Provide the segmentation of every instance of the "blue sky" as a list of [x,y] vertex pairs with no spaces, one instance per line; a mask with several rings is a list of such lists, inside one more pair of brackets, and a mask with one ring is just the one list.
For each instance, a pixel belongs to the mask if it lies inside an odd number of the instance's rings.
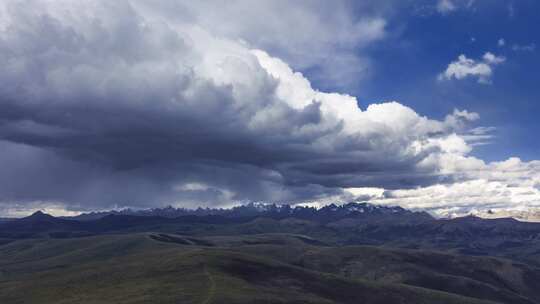
[[[540,20],[537,13],[540,9],[539,1],[475,1],[467,8],[467,3],[457,2],[455,11],[440,14],[433,6],[435,2],[413,2],[393,11],[387,29],[389,33],[385,39],[370,47],[367,52],[373,63],[369,77],[345,88],[327,81],[314,84],[327,90],[338,90],[358,96],[360,105],[389,100],[396,100],[415,109],[419,113],[429,117],[442,118],[455,108],[466,109],[480,114],[479,125],[497,127],[491,144],[477,147],[472,154],[489,161],[502,160],[516,155],[525,160],[537,159],[540,154],[540,141],[534,140],[540,129],[538,114],[540,110],[540,57],[538,53]],[[471,58],[479,58],[487,51],[507,58],[506,62],[495,69],[491,85],[480,84],[473,78],[441,82],[437,81],[437,75],[461,54]],[[504,45],[498,45],[500,39],[504,39]],[[513,46],[526,47],[518,50]]]

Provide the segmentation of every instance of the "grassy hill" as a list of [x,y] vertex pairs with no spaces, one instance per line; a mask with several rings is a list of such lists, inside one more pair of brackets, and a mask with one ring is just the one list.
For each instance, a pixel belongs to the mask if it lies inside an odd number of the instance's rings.
[[276,233],[302,234],[335,246],[370,245],[398,248],[418,249],[432,251],[440,250],[450,253],[483,256],[493,256],[511,259],[540,267],[540,223],[525,223],[510,219],[482,219],[471,216],[453,219],[435,219],[426,214],[408,211],[397,207],[391,208],[355,203],[351,203],[341,206],[330,205],[319,210],[312,208],[279,208],[275,206],[260,210],[257,206],[242,207],[232,210],[202,210],[200,215],[188,214],[177,217],[162,217],[161,213],[184,211],[171,208],[162,210],[153,210],[146,216],[113,213],[84,220],[77,220],[73,218],[58,218],[39,212],[28,217],[0,223],[0,245],[19,239],[32,238],[72,238],[106,234],[158,232],[204,237],[224,235],[235,236]]
[[[139,234],[111,235],[72,239],[33,239],[16,241],[0,246],[0,303],[165,303],[457,303],[491,303],[442,292],[395,283],[369,281],[361,278],[343,276],[336,272],[321,271],[291,264],[282,259],[241,250],[232,243],[241,242],[244,247],[258,247],[256,238],[203,240],[203,244],[179,244],[180,236],[170,236],[178,241],[167,241],[156,239],[154,234]],[[286,246],[295,243],[298,248],[314,247],[295,237],[272,237],[265,237]]]
[[28,217],[0,224],[0,303],[303,303],[501,303],[524,304],[540,303],[539,225],[508,220],[484,220],[472,217],[449,220],[438,220],[402,210],[373,208],[367,215],[354,210],[362,205],[351,205],[346,208],[331,208],[291,217],[279,214],[266,217],[209,215],[176,217],[140,216],[112,214],[86,221],[58,218],[39,212]]
[[[367,257],[375,258],[384,254],[367,247],[343,248],[331,247],[312,239],[297,235],[284,235],[276,234],[264,235],[198,238],[168,234],[145,233],[105,235],[82,238],[62,239],[35,239],[19,240],[0,246],[0,303],[101,303],[311,303],[477,303],[504,303],[504,295],[495,293],[495,301],[476,300],[474,295],[467,297],[439,290],[417,287],[406,280],[392,279],[374,279],[368,275],[380,266],[374,262],[370,266],[373,270],[357,268],[352,260],[362,261]],[[522,302],[511,303],[535,303],[524,298]],[[522,299],[514,294],[508,294],[513,299]],[[385,258],[377,262],[385,263]]]
[[536,267],[506,259],[490,257],[472,256],[435,251],[367,246],[330,246],[313,239],[301,235],[265,234],[254,236],[242,236],[235,241],[230,237],[215,237],[211,240],[223,246],[228,244],[234,250],[255,255],[268,257],[305,268],[335,274],[349,278],[357,278],[384,283],[400,283],[448,292],[483,299],[489,299],[506,303],[529,303],[540,302],[540,270]]

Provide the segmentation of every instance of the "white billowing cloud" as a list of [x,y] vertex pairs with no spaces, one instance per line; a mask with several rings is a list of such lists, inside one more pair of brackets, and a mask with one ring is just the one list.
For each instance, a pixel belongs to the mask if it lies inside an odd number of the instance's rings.
[[480,119],[480,117],[478,113],[473,112],[469,112],[466,110],[462,110],[454,109],[453,113],[446,116],[445,119],[445,123],[451,126],[456,130],[463,130],[468,124],[470,122]]
[[[256,3],[246,0],[240,0],[220,2],[190,1],[165,1],[157,3],[141,0],[134,0],[134,5],[143,9],[149,14],[167,18],[167,22],[183,26],[194,23],[219,37],[245,43],[248,48],[261,49],[284,60],[296,70],[319,69],[322,80],[336,86],[345,86],[355,85],[356,81],[367,75],[370,64],[369,58],[362,53],[365,48],[385,38],[387,21],[383,13],[362,13],[370,10],[371,4],[361,4],[366,8],[354,11],[350,3],[339,1],[328,2],[323,0],[303,1],[262,0]],[[186,15],[186,18],[178,18],[178,14]]]
[[263,68],[279,81],[276,93],[282,99],[288,102],[291,107],[301,109],[314,102],[319,103],[322,111],[330,117],[336,118],[344,123],[343,131],[350,135],[362,133],[368,133],[385,131],[389,133],[394,132],[399,137],[407,136],[404,130],[411,131],[411,137],[425,136],[429,133],[440,132],[446,132],[464,127],[464,123],[473,121],[479,118],[477,113],[456,110],[441,122],[420,116],[413,110],[396,102],[391,102],[369,105],[365,111],[360,110],[356,97],[342,94],[320,92],[312,88],[310,83],[301,73],[295,72],[283,61],[272,57],[260,50],[253,51]]
[[454,79],[459,80],[471,77],[476,78],[479,83],[486,84],[491,83],[491,79],[494,67],[504,62],[506,58],[502,56],[497,56],[489,52],[487,52],[483,55],[482,60],[476,60],[468,58],[464,55],[459,55],[457,61],[451,62],[443,73],[439,74],[438,79],[441,81]]
[[348,189],[351,195],[374,203],[405,206],[409,208],[421,210],[427,210],[438,216],[445,217],[463,216],[469,214],[482,214],[489,210],[496,211],[515,211],[531,209],[536,209],[540,207],[540,161],[523,162],[518,158],[510,158],[501,162],[486,163],[471,156],[458,159],[441,159],[441,167],[446,168],[447,172],[462,179],[453,182],[412,189],[386,190],[369,188],[367,192],[372,195],[368,197],[356,195],[364,192],[360,189]]
[[505,61],[506,59],[505,57],[501,56],[497,56],[489,52],[486,52],[482,57],[485,62],[491,65],[496,65],[501,63]]

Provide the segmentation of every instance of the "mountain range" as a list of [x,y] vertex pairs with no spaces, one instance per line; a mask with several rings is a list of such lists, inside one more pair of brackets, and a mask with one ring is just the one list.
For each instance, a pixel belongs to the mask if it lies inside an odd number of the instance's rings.
[[[353,202],[345,204],[330,204],[320,208],[301,206],[293,206],[286,204],[251,203],[230,208],[201,208],[193,209],[168,207],[136,210],[130,208],[118,210],[84,213],[78,215],[64,218],[84,221],[98,219],[110,215],[154,216],[173,218],[190,215],[202,216],[211,215],[218,215],[228,217],[257,216],[291,217],[314,217],[328,215],[345,215],[359,213],[372,214],[395,213],[400,213],[412,214],[413,212],[397,206],[384,206],[365,203],[360,203]],[[415,212],[418,214],[429,214],[421,212]]]
[[0,222],[0,303],[34,303],[32,299],[40,299],[40,303],[144,303],[148,293],[159,303],[499,303],[540,303],[540,223],[521,222],[511,218],[485,219],[473,216],[450,219],[437,219],[424,212],[415,212],[398,207],[377,206],[364,203],[351,203],[342,205],[333,204],[320,208],[251,204],[230,209],[206,209],[190,210],[170,208],[136,211],[130,210],[94,213],[68,218],[55,217],[39,211],[27,217]]

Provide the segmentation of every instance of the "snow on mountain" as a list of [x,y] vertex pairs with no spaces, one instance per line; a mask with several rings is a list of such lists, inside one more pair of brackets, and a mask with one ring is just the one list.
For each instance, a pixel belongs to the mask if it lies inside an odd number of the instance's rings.
[[234,207],[229,209],[199,208],[195,209],[175,208],[171,206],[141,210],[127,209],[99,212],[85,213],[72,218],[79,220],[91,220],[100,218],[111,214],[118,215],[157,216],[171,218],[182,216],[191,215],[203,216],[208,215],[218,215],[230,217],[236,217],[266,215],[282,217],[289,216],[307,217],[326,216],[346,216],[351,214],[360,215],[379,214],[377,215],[390,214],[413,214],[414,212],[395,206],[386,206],[354,202],[343,204],[330,204],[319,208],[304,206],[293,206],[286,204],[270,204],[262,202],[255,202]]

